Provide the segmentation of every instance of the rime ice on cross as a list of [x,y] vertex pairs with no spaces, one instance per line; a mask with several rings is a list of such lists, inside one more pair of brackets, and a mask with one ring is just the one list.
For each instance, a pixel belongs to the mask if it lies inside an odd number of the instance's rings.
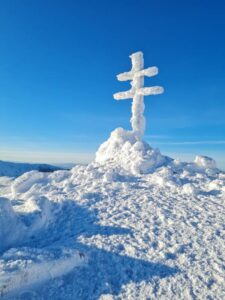
[[126,81],[131,80],[131,89],[127,91],[114,94],[114,99],[121,100],[133,98],[132,105],[132,114],[131,121],[132,129],[134,133],[138,140],[142,140],[141,139],[144,133],[145,127],[144,109],[145,109],[144,101],[143,96],[160,94],[164,91],[163,87],[158,86],[148,87],[144,87],[144,76],[150,77],[154,76],[158,74],[158,67],[151,67],[144,69],[144,61],[142,52],[136,52],[130,56],[132,63],[132,67],[131,71],[122,73],[116,76],[119,81]]

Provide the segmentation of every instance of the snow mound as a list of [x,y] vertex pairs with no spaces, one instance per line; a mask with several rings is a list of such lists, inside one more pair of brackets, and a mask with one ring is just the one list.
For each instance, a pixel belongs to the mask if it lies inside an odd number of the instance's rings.
[[31,171],[26,173],[25,173],[21,176],[17,178],[16,179],[13,183],[11,188],[14,195],[15,196],[18,194],[26,192],[35,184],[33,183],[37,184],[41,182],[43,182],[44,179],[47,178],[47,174],[41,172],[35,171]]
[[216,168],[216,164],[215,160],[209,157],[205,156],[196,156],[195,161],[196,165],[201,168],[210,169],[214,169]]
[[95,162],[102,164],[111,164],[122,168],[134,174],[143,174],[148,173],[154,171],[158,167],[163,165],[167,160],[166,156],[162,156],[159,150],[151,148],[146,142],[141,141],[137,139],[135,134],[131,131],[127,131],[122,128],[116,128],[111,134],[110,138],[105,142],[101,145],[96,154]]

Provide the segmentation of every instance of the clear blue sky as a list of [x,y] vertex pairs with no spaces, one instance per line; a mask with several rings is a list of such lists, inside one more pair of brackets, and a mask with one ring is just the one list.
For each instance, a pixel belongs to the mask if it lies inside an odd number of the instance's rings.
[[113,92],[125,90],[129,84],[116,81],[116,74],[130,69],[130,61],[128,57],[131,53],[140,50],[144,52],[146,66],[158,65],[160,71],[159,75],[146,81],[146,84],[156,84],[165,86],[165,94],[146,98],[146,109],[147,127],[145,139],[154,147],[159,147],[163,153],[184,159],[192,159],[196,153],[211,156],[216,159],[220,167],[225,167],[225,1],[193,0],[180,1],[170,0],[108,0],[89,1],[79,0],[52,1],[8,0],[0,3],[0,159],[19,161],[72,162],[82,162],[90,160],[98,147],[109,135],[113,129],[120,126],[129,128],[130,111],[131,101],[115,101],[112,97]]

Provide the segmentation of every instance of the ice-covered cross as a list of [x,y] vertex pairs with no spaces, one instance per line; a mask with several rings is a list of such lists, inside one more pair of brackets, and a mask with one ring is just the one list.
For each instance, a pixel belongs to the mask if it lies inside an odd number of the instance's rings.
[[157,86],[148,87],[144,87],[144,76],[150,77],[154,76],[158,74],[158,67],[151,67],[144,69],[144,63],[143,54],[141,51],[135,53],[130,56],[132,62],[132,66],[131,71],[122,73],[116,76],[119,81],[126,81],[131,80],[131,89],[127,91],[117,93],[113,95],[115,100],[133,99],[132,104],[132,114],[131,121],[132,129],[137,139],[140,140],[144,134],[145,126],[144,110],[145,108],[143,96],[160,94],[164,91],[163,87]]

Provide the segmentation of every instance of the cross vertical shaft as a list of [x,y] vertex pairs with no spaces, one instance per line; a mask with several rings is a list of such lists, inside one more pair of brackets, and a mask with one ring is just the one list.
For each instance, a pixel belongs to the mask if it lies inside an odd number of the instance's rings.
[[131,89],[127,91],[114,94],[114,97],[116,100],[133,99],[132,106],[132,115],[131,120],[132,130],[137,140],[141,140],[142,136],[144,135],[145,127],[144,108],[145,110],[144,96],[150,95],[154,95],[163,93],[164,89],[159,86],[148,87],[144,88],[144,76],[152,77],[158,74],[158,67],[151,67],[144,69],[144,61],[142,52],[137,52],[129,56],[131,57],[132,67],[129,72],[125,72],[116,76],[119,81],[124,81],[131,80]]
[[143,98],[143,95],[138,94],[139,89],[143,88],[144,86],[144,76],[137,76],[138,72],[142,70],[144,66],[144,63],[143,56],[142,52],[139,52],[135,53],[130,56],[132,63],[132,68],[131,72],[135,73],[134,74],[133,80],[131,84],[134,91],[134,95],[132,103],[132,112],[131,123],[133,131],[139,141],[144,134],[145,126],[145,121],[144,112],[145,106]]

